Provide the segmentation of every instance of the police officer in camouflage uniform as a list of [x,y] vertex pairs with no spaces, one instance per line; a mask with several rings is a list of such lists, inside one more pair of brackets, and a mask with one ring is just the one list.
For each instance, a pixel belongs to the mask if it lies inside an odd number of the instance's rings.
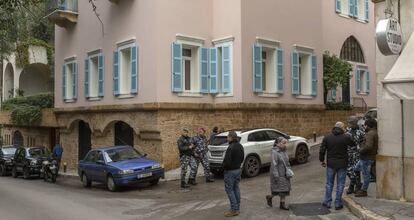
[[210,172],[210,169],[207,155],[208,149],[207,145],[208,141],[205,135],[206,130],[203,128],[199,128],[198,130],[198,134],[192,138],[192,143],[193,143],[195,147],[194,152],[194,156],[196,164],[196,165],[193,170],[192,168],[190,174],[189,184],[196,185],[195,180],[197,173],[199,164],[201,163],[204,169],[204,173],[206,178],[206,182],[214,182],[214,180]]
[[189,188],[189,186],[186,182],[186,176],[188,167],[189,165],[192,171],[196,165],[195,162],[193,155],[194,146],[191,142],[191,138],[189,136],[188,131],[185,127],[182,131],[182,135],[180,137],[177,141],[177,143],[180,155],[181,173],[181,188],[186,189],[184,188]]
[[362,184],[361,183],[361,176],[360,172],[354,170],[356,164],[358,163],[359,159],[359,154],[360,144],[363,142],[365,135],[364,131],[359,127],[358,122],[358,118],[355,116],[350,116],[347,121],[348,123],[348,128],[346,132],[346,134],[350,136],[354,144],[352,146],[348,146],[348,157],[347,176],[349,177],[350,181],[350,185],[348,189],[347,194],[351,194],[357,191],[361,188]]

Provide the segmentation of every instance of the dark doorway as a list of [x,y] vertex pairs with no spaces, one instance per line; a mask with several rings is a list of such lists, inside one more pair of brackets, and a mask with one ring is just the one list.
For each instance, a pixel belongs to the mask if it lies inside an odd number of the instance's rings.
[[23,146],[23,137],[20,131],[15,131],[13,134],[12,143],[13,145],[18,146]]
[[350,92],[350,84],[349,82],[347,83],[342,85],[342,102],[345,103],[350,104],[351,99]]
[[114,141],[115,145],[123,145],[134,146],[134,132],[132,127],[131,127],[127,124],[121,121],[117,122],[116,122],[114,126],[115,132],[115,136],[114,134],[115,139]]
[[83,121],[79,121],[79,134],[78,139],[79,137],[78,144],[78,158],[79,160],[83,160],[86,155],[91,149],[91,131],[89,125]]

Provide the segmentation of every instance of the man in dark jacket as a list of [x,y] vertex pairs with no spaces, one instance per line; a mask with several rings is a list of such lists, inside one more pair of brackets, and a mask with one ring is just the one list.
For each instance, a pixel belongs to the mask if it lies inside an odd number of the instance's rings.
[[180,157],[181,171],[181,188],[186,189],[184,188],[189,188],[189,186],[186,182],[186,175],[189,164],[191,168],[195,167],[195,162],[192,155],[193,153],[193,146],[191,142],[191,139],[188,134],[188,131],[185,127],[182,131],[182,135],[180,137],[177,141],[177,143],[179,150]]
[[369,119],[365,121],[366,131],[366,136],[364,141],[359,151],[360,153],[360,159],[354,170],[362,171],[363,177],[364,178],[363,183],[362,189],[355,194],[356,197],[366,197],[370,181],[370,168],[375,161],[378,149],[378,144],[377,121],[374,119]]
[[323,167],[327,167],[326,189],[324,201],[323,201],[322,205],[328,208],[332,207],[331,206],[332,200],[332,193],[336,175],[337,182],[337,186],[335,204],[335,209],[339,210],[343,208],[342,200],[342,196],[345,185],[347,169],[348,157],[347,146],[353,143],[353,142],[349,136],[345,134],[344,123],[338,121],[330,134],[324,137],[320,150],[319,155],[319,159]]
[[224,176],[225,190],[227,194],[230,201],[230,205],[231,207],[229,211],[225,212],[225,217],[231,217],[239,215],[240,211],[240,193],[239,184],[241,177],[241,165],[244,159],[244,150],[242,145],[238,141],[237,135],[234,131],[230,131],[227,138],[228,138],[229,146],[226,151],[225,156],[223,163]]

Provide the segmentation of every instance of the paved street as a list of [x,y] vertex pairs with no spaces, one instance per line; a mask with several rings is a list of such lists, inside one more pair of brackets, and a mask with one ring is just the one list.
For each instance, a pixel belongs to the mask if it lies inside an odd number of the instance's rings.
[[[161,182],[159,186],[153,187],[142,186],[124,189],[116,193],[107,192],[102,185],[95,185],[90,189],[84,189],[79,181],[75,179],[60,179],[57,184],[45,183],[41,180],[32,180],[14,179],[10,177],[2,177],[0,181],[0,219],[12,220],[16,219],[23,220],[27,219],[34,220],[40,219],[45,220],[51,219],[70,220],[99,219],[223,219],[223,213],[228,207],[228,201],[223,189],[223,180],[219,179],[215,183],[206,184],[199,178],[199,184],[190,192],[182,192],[179,188],[179,181]],[[298,216],[302,214],[308,214],[312,211],[317,211],[324,191],[324,170],[320,168],[317,158],[317,149],[312,150],[311,162],[307,164],[294,166],[295,176],[293,183],[293,191],[289,201],[293,209],[289,212],[283,212],[276,208],[267,208],[264,197],[269,192],[269,177],[266,171],[256,178],[248,179],[243,179],[241,184],[242,200],[241,215],[233,219],[333,219],[337,220],[344,219],[355,219],[347,209],[337,212],[333,210],[328,215]],[[275,199],[274,203],[279,204]]]

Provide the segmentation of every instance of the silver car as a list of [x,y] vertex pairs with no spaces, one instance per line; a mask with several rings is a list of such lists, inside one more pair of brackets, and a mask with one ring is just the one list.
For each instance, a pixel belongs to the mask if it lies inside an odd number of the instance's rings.
[[[305,138],[294,136],[290,136],[274,129],[265,128],[261,129],[242,129],[234,130],[238,136],[244,148],[245,158],[242,168],[243,170],[243,174],[247,177],[253,177],[258,175],[262,167],[269,166],[271,161],[271,149],[273,146],[275,140],[279,137],[285,137],[288,141],[287,150],[290,158],[296,160],[298,164],[306,163],[308,160],[310,148]],[[222,165],[226,151],[228,147],[228,143],[227,138],[228,132],[224,132],[219,134],[213,139],[208,147],[209,148],[208,157],[211,170],[214,174],[218,175],[222,173]]]

